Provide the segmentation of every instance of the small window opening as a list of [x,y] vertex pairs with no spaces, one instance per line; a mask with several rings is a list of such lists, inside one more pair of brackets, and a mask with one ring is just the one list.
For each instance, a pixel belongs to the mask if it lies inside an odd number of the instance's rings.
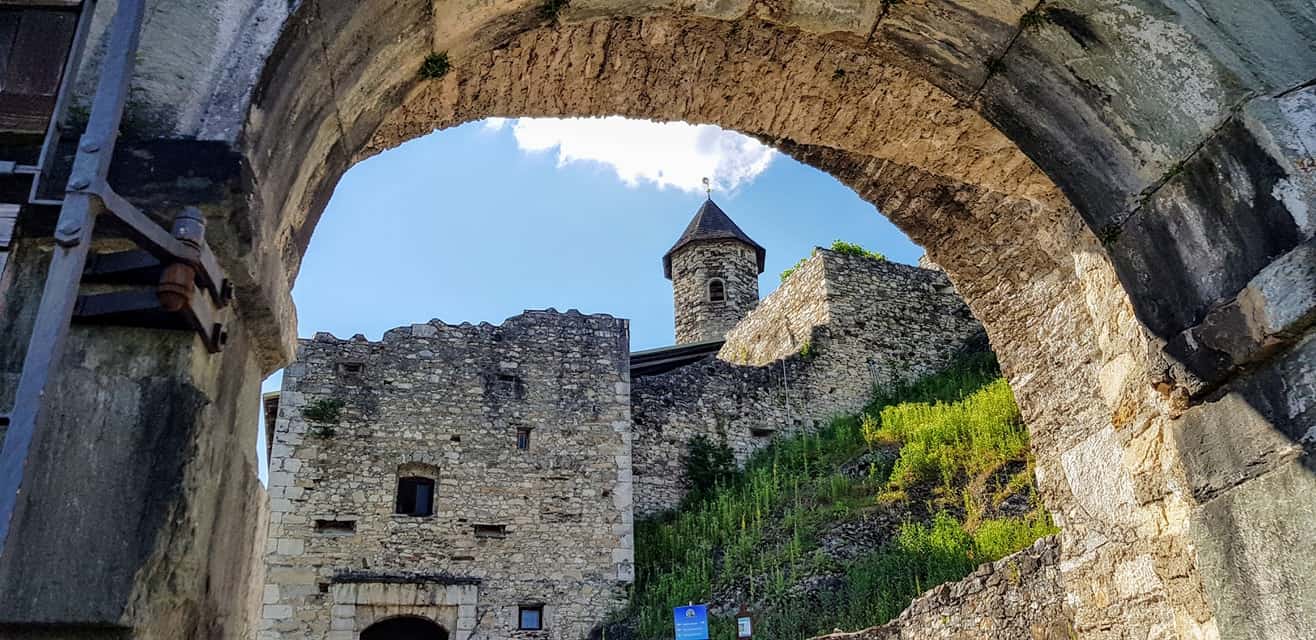
[[723,302],[726,298],[724,282],[720,279],[711,279],[708,284],[708,299],[712,302]]
[[507,537],[506,525],[500,524],[476,524],[472,526],[476,538],[503,538]]
[[349,535],[356,533],[356,522],[348,520],[338,520],[316,519],[314,525],[315,531],[320,534],[335,535]]
[[516,396],[520,381],[518,376],[510,374],[496,374],[496,384],[495,388],[498,393],[514,397]]
[[433,503],[435,483],[434,479],[419,477],[405,477],[399,479],[395,513],[418,517],[429,516],[433,514]]
[[522,427],[516,430],[516,445],[518,450],[528,450],[530,446],[530,437],[531,429]]
[[543,605],[522,605],[518,607],[518,626],[520,630],[539,630],[543,629]]
[[365,367],[364,363],[358,362],[339,362],[337,365],[337,371],[340,376],[346,378],[358,378],[363,375]]
[[762,427],[754,427],[750,429],[751,436],[758,438],[766,438],[770,437],[775,433],[775,429]]
[[461,441],[461,436],[459,435],[454,435],[450,436],[450,441],[454,443],[460,443]]
[[331,584],[327,582],[320,582],[317,584],[319,593],[323,594],[327,594],[330,590]]

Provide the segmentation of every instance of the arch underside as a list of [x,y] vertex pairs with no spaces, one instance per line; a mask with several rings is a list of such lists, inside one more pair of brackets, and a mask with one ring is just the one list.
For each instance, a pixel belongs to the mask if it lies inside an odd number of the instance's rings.
[[[255,212],[252,269],[237,275],[239,286],[266,301],[253,313],[285,327],[265,337],[268,367],[287,357],[293,314],[288,292],[318,217],[343,171],[361,159],[432,131],[487,117],[620,116],[714,124],[754,136],[841,180],[889,217],[946,270],[988,332],[1030,426],[1041,490],[1063,533],[1066,583],[1083,637],[1152,637],[1168,628],[1185,637],[1211,637],[1217,621],[1198,570],[1187,518],[1198,502],[1184,484],[1170,417],[1182,409],[1160,392],[1179,384],[1157,365],[1166,331],[1149,332],[1137,315],[1154,289],[1134,289],[1109,256],[1108,225],[1124,226],[1163,182],[1161,175],[1197,143],[1178,139],[1127,146],[1103,141],[1115,127],[1078,99],[1072,109],[1050,114],[1019,78],[993,79],[992,62],[1063,37],[1070,48],[1099,35],[1091,25],[1045,28],[1038,38],[1024,38],[1018,21],[1032,3],[985,3],[975,11],[947,1],[947,16],[860,11],[840,29],[764,6],[727,20],[712,8],[624,16],[581,0],[556,19],[527,6],[482,10],[413,0],[343,10],[312,0],[294,15],[258,89],[244,140]],[[1178,106],[1159,124],[1169,130],[1189,117],[1205,135],[1231,116],[1227,111]],[[1143,592],[1112,596],[1112,576],[1134,565],[1151,573]],[[420,81],[415,74],[426,54],[446,50],[453,66],[441,79]],[[1063,192],[1011,138],[1018,141],[1064,185]],[[275,87],[271,78],[301,78],[295,90]],[[1020,74],[1050,77],[1025,57]],[[1156,122],[1121,123],[1137,135]],[[1256,81],[1282,85],[1285,77]]]

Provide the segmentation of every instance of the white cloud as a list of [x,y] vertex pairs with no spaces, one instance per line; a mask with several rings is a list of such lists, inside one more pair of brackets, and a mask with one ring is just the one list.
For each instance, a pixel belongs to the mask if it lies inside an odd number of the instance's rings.
[[[559,167],[575,162],[592,161],[611,166],[620,180],[632,187],[646,181],[662,188],[669,187],[691,192],[702,192],[702,178],[710,177],[716,190],[726,192],[751,181],[768,168],[778,152],[749,137],[709,125],[692,125],[684,123],[661,123],[615,117],[580,119],[517,119],[511,125],[513,134],[522,151],[546,152],[556,148]],[[501,119],[488,119],[483,126],[492,131],[502,130],[508,123]]]

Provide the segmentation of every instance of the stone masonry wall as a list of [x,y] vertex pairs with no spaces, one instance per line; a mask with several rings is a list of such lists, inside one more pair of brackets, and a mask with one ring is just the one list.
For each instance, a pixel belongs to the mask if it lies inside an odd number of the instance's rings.
[[985,638],[1021,640],[1071,640],[1074,636],[1071,616],[1064,604],[1064,590],[1059,571],[1059,541],[1052,536],[1039,540],[1031,547],[993,563],[984,564],[963,580],[938,586],[918,598],[898,617],[884,625],[853,633],[836,633],[815,640],[979,640]]
[[[425,616],[444,625],[454,639],[580,639],[625,599],[625,586],[633,580],[628,322],[613,317],[549,311],[523,313],[500,325],[446,325],[437,321],[390,330],[380,342],[321,334],[299,343],[298,360],[285,371],[270,471],[271,514],[262,640],[314,638],[352,640],[373,621],[400,614]],[[398,479],[409,475],[436,479],[433,516],[422,517],[394,514]],[[543,605],[544,631],[517,631],[519,605]],[[306,410],[326,407],[324,400],[344,403],[336,421]],[[518,428],[530,428],[529,449],[518,450]]]
[[[757,257],[753,249],[743,242],[728,240],[724,241],[700,241],[684,247],[671,256],[671,277],[673,284],[676,336],[676,344],[684,344],[721,340],[724,334],[744,318],[759,302]],[[718,302],[709,301],[708,282],[715,278],[721,279],[725,287],[726,300]]]
[[717,357],[661,374],[636,378],[632,389],[635,447],[636,514],[647,515],[676,506],[685,494],[685,461],[688,441],[699,433],[728,444],[741,464],[776,435],[815,428],[833,417],[856,413],[869,402],[875,387],[892,387],[943,369],[968,347],[981,344],[982,329],[942,273],[819,249],[750,315],[727,334],[727,342]]

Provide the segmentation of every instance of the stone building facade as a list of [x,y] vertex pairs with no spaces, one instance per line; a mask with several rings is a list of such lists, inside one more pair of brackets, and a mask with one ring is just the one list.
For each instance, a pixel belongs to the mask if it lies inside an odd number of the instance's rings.
[[[895,386],[946,367],[959,354],[982,343],[982,330],[943,273],[819,249],[760,304],[756,296],[762,252],[710,199],[664,261],[676,289],[678,333],[701,342],[669,349],[694,358],[657,374],[630,361],[628,322],[603,315],[530,311],[498,325],[447,325],[437,321],[390,330],[380,342],[321,334],[299,343],[297,362],[285,371],[271,446],[271,511],[261,640],[366,640],[394,620],[418,620],[455,639],[585,638],[617,607],[634,575],[633,519],[676,506],[685,495],[688,442],[699,434],[730,445],[741,463],[776,436],[813,429],[835,416],[858,412],[877,388]],[[721,301],[707,296],[711,277],[722,282]]]
[[662,373],[634,378],[632,389],[636,514],[645,515],[676,506],[685,495],[685,457],[689,440],[699,434],[729,444],[741,463],[775,436],[815,428],[836,416],[856,413],[870,401],[875,388],[890,388],[940,370],[966,350],[986,347],[983,330],[942,272],[819,249],[728,333],[718,356]]
[[725,334],[744,318],[759,302],[758,275],[764,271],[765,250],[740,229],[710,198],[703,204],[678,240],[663,258],[665,276],[673,281],[676,344],[680,345],[721,340]]
[[456,639],[582,639],[612,610],[621,606],[634,573],[628,351],[628,322],[614,317],[549,311],[526,312],[499,325],[447,325],[437,321],[389,330],[378,343],[359,336],[344,341],[323,333],[299,342],[297,363],[286,369],[270,459],[271,508],[261,640],[321,639],[356,640],[376,622],[408,617],[442,625],[445,636]]

